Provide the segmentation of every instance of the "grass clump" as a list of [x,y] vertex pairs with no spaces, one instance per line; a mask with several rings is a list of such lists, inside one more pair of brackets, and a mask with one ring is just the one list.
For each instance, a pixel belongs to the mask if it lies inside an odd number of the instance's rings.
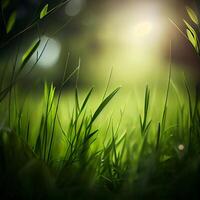
[[[142,112],[132,114],[132,106],[136,106],[134,102],[125,109],[117,114],[116,110],[120,110],[119,105],[115,105],[113,101],[121,88],[118,87],[108,94],[110,78],[104,94],[97,106],[92,106],[97,102],[91,99],[95,88],[90,89],[83,95],[76,85],[73,99],[70,103],[74,105],[68,108],[64,106],[72,95],[65,95],[63,89],[70,79],[79,71],[80,63],[71,74],[67,75],[68,56],[60,87],[56,87],[52,84],[44,83],[44,93],[42,97],[34,99],[34,95],[27,96],[25,100],[21,97],[22,93],[17,88],[16,84],[23,76],[27,76],[35,67],[42,55],[49,40],[47,40],[40,55],[37,50],[40,43],[40,38],[25,52],[17,68],[19,49],[16,55],[13,67],[9,77],[7,66],[1,68],[0,79],[0,177],[1,199],[100,199],[170,199],[199,199],[200,171],[200,99],[198,86],[193,93],[191,87],[185,80],[185,92],[182,99],[182,93],[171,80],[171,67],[167,85],[166,94],[163,101],[160,95],[156,95],[154,103],[152,97],[155,91],[146,86],[142,108]],[[55,8],[48,11],[48,3],[42,10],[38,19],[40,20],[54,12]],[[26,66],[34,53],[37,53],[37,59],[31,67],[25,71]],[[22,34],[26,29],[20,33],[11,37],[10,41]],[[177,98],[171,97],[170,88],[175,93]],[[123,95],[121,103],[128,97]],[[65,5],[65,1],[56,7]],[[126,111],[132,116],[127,117]],[[108,113],[109,108],[113,114]],[[30,27],[35,26],[33,22]],[[8,77],[8,82],[4,77]]]
[[[183,101],[179,102],[180,106],[170,111],[171,104],[169,91],[170,79],[168,85],[167,92],[162,113],[159,121],[155,120],[154,115],[156,115],[151,99],[152,92],[147,85],[144,97],[143,115],[138,114],[138,120],[134,121],[130,118],[126,118],[122,110],[118,117],[112,115],[108,118],[108,112],[104,111],[107,106],[118,92],[120,88],[114,90],[106,96],[107,89],[103,98],[93,111],[89,110],[94,89],[93,87],[88,91],[81,102],[78,89],[74,90],[74,107],[68,116],[61,102],[65,101],[61,96],[63,92],[63,88],[68,79],[65,71],[59,90],[45,82],[42,103],[31,101],[32,96],[27,97],[25,104],[17,95],[17,91],[14,86],[8,96],[1,101],[1,113],[8,116],[5,121],[1,117],[0,140],[0,174],[1,178],[2,198],[7,199],[47,199],[69,199],[104,198],[108,199],[113,198],[119,199],[124,198],[147,199],[169,199],[186,198],[199,199],[198,191],[200,162],[199,152],[200,146],[200,128],[199,91],[197,86],[194,96],[186,82],[186,94]],[[117,109],[114,104],[107,109]],[[70,76],[77,72],[77,68]],[[177,94],[180,100],[181,95]],[[176,88],[173,84],[172,89]]]

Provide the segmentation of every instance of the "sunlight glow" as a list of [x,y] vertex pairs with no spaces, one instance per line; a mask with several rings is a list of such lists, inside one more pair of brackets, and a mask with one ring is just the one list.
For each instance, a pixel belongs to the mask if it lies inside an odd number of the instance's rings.
[[164,17],[160,10],[162,10],[161,9],[158,4],[152,4],[146,3],[148,4],[141,4],[133,6],[133,10],[131,13],[130,11],[125,15],[126,19],[124,24],[124,28],[122,33],[120,34],[125,36],[124,37],[124,41],[126,41],[133,46],[137,47],[137,51],[139,47],[143,52],[145,48],[146,49],[158,49],[158,45],[159,47],[164,36],[164,25],[163,21]]
[[88,62],[92,73],[95,74],[93,64],[94,57],[99,69],[103,71],[95,76],[95,80],[99,79],[100,83],[101,75],[105,69],[101,66],[114,66],[115,75],[114,79],[118,81],[124,81],[124,83],[130,84],[130,82],[138,83],[145,82],[153,77],[160,77],[160,74],[165,74],[166,70],[165,66],[168,66],[168,60],[166,63],[165,50],[166,46],[165,42],[168,38],[168,34],[166,30],[166,21],[164,9],[158,2],[153,3],[143,2],[135,3],[133,2],[124,6],[123,9],[120,7],[115,8],[114,5],[112,10],[107,11],[101,19],[96,32],[97,37],[96,41],[101,44],[102,50],[97,54],[91,54],[91,63]]
[[143,22],[141,22],[137,24],[136,25],[134,29],[134,34],[137,36],[142,37],[150,34],[153,28],[153,24],[151,22],[145,21]]

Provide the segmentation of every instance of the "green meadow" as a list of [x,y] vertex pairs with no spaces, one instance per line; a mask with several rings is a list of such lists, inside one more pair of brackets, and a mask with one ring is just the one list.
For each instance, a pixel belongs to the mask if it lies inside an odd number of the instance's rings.
[[[77,48],[82,49],[79,53],[85,56],[77,59],[69,54],[64,55],[65,64],[60,64],[57,71],[47,67],[42,69],[36,68],[42,65],[56,53],[56,46],[48,46],[52,39],[39,37],[28,47],[19,48],[11,54],[10,58],[7,63],[5,52],[1,53],[5,58],[0,59],[0,175],[0,199],[135,199],[157,199],[161,200],[184,199],[199,200],[200,168],[200,92],[198,82],[190,73],[179,68],[178,64],[173,63],[172,47],[174,41],[167,42],[167,59],[161,58],[161,48],[150,42],[145,49],[152,24],[144,22],[137,25],[133,32],[135,40],[144,40],[145,44],[136,42],[127,47],[130,37],[126,35],[119,39],[110,33],[106,23],[103,37],[99,36],[99,41],[104,47],[102,52],[87,51],[87,41],[90,41],[91,35],[80,37],[76,40],[74,36],[68,39],[68,45],[72,47],[72,53]],[[199,41],[194,28],[186,21],[187,35],[179,29],[175,22],[170,22],[185,36],[199,55]],[[50,9],[47,4],[40,9],[38,22],[51,15],[57,8]],[[187,7],[188,17],[197,25],[199,24],[197,15],[191,8]],[[13,15],[6,26],[8,34],[12,29],[16,19]],[[56,78],[52,80],[44,75],[46,70],[50,70],[50,77],[56,74]],[[45,58],[45,51],[49,52],[49,48],[54,50]],[[5,49],[7,40],[0,47]],[[114,13],[110,18],[117,20]],[[113,67],[105,68],[105,63]],[[145,54],[151,50],[151,55]],[[76,62],[75,68],[72,59]],[[98,34],[103,34],[99,29]],[[131,51],[134,56],[129,56]],[[58,3],[58,7],[63,5]]]

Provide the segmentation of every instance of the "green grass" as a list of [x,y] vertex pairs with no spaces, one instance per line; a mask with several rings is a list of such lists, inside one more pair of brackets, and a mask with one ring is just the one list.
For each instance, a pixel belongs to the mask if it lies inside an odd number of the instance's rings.
[[[41,53],[37,52],[40,44],[40,21],[51,14],[68,2],[64,1],[48,11],[48,4],[43,7],[30,25],[23,30],[10,37],[1,44],[1,48],[6,50],[6,45],[37,25],[36,29],[39,37],[21,56],[21,50],[19,46],[13,59],[10,54],[8,61],[1,60],[7,64],[1,64],[0,76],[0,199],[39,199],[157,199],[161,200],[184,199],[200,200],[199,186],[200,182],[200,123],[199,88],[194,86],[185,78],[181,84],[176,83],[177,77],[173,78],[171,66],[169,74],[157,81],[157,86],[146,85],[143,92],[140,85],[133,85],[133,92],[126,88],[116,87],[110,91],[112,71],[111,71],[105,91],[98,93],[93,86],[87,90],[78,87],[78,78],[80,66],[80,61],[72,73],[68,76],[68,68],[69,54],[66,60],[66,66],[59,86],[44,82],[43,95],[38,88],[25,94],[18,84],[21,80],[28,79],[28,76],[36,66],[47,46],[49,39],[44,43]],[[80,37],[70,37],[67,46],[72,45],[75,52],[84,51],[81,55],[85,55],[88,59],[87,64],[93,68],[85,71],[82,81],[86,81],[95,68],[100,68],[99,73],[93,74],[93,79],[99,79],[103,71],[99,66],[103,66],[102,62],[106,61],[107,65],[118,65],[118,76],[122,78],[125,83],[131,83],[134,77],[138,83],[149,81],[144,80],[154,74],[160,75],[159,68],[149,68],[150,62],[160,65],[159,52],[155,51],[149,46],[152,54],[146,54],[143,48],[139,49],[128,43],[121,44],[121,39],[105,31],[104,25],[105,21],[102,17],[96,28],[92,27],[90,33],[83,32]],[[89,43],[93,44],[95,37],[104,49],[100,52],[93,51],[93,46],[89,47]],[[65,87],[75,75],[76,82],[74,91],[65,91]],[[189,16],[197,26],[199,21],[194,11],[187,8]],[[193,38],[191,34],[187,36],[199,54],[197,38]],[[15,21],[13,16],[5,28],[11,30]],[[51,35],[51,38],[63,29],[67,22]],[[188,29],[187,33],[196,33],[190,25],[186,23]],[[35,61],[32,65],[30,59],[34,53],[38,55]],[[147,75],[143,77],[143,69],[148,62]],[[186,36],[175,23],[170,20],[178,29],[187,40]],[[105,40],[104,35],[111,37],[109,41]],[[117,63],[113,63],[113,57],[118,58]],[[142,60],[140,67],[138,67],[138,58]],[[126,70],[120,66],[129,66]],[[86,48],[93,52],[88,54]],[[111,19],[107,22],[116,22]],[[103,38],[98,35],[102,32]],[[125,51],[121,54],[121,49]]]
[[176,199],[183,198],[198,199],[200,195],[198,190],[200,163],[200,119],[199,92],[198,88],[194,91],[185,80],[184,89],[179,89],[171,79],[171,71],[163,95],[155,89],[146,86],[143,97],[143,104],[140,100],[137,106],[135,97],[130,99],[126,106],[121,110],[128,95],[118,87],[109,92],[110,77],[102,99],[93,87],[86,92],[79,91],[77,86],[73,93],[65,93],[63,88],[70,78],[79,71],[79,65],[72,74],[67,76],[67,66],[59,88],[55,88],[53,84],[44,83],[44,95],[36,97],[31,93],[24,98],[17,86],[3,91],[0,110],[1,115],[0,138],[0,182],[2,190],[1,195],[3,199],[109,199],[113,198],[118,199]]

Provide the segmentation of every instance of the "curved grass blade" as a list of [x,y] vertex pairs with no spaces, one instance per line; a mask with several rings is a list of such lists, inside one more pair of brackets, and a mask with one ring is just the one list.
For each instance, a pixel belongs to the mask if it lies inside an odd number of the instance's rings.
[[97,109],[94,114],[88,126],[89,128],[96,119],[102,111],[110,101],[116,94],[120,89],[122,87],[119,87],[117,88],[111,93],[109,93],[111,94],[107,96],[103,102],[102,100],[102,102]]
[[38,40],[38,41],[33,43],[29,49],[25,52],[22,58],[22,62],[21,66],[19,70],[21,71],[30,59],[31,57],[35,52],[39,46],[41,41],[42,40]]
[[190,42],[197,52],[199,51],[198,48],[198,44],[196,34],[194,35],[188,28],[186,31],[188,38]]
[[41,12],[40,13],[40,19],[44,18],[47,14],[48,12],[48,4],[46,4],[43,8]]
[[10,0],[2,0],[1,5],[3,10],[7,8],[10,2]]
[[187,26],[187,31],[186,29],[187,35],[187,36],[190,42],[193,46],[198,54],[199,52],[199,47],[198,36],[194,28],[185,20],[183,20],[186,26]]
[[16,21],[16,11],[14,11],[10,16],[7,23],[6,28],[6,33],[9,33],[12,29]]
[[186,6],[186,10],[191,20],[197,25],[199,24],[199,22],[198,17],[193,9],[188,6]]
[[179,27],[172,19],[168,18],[170,22],[179,32],[184,38],[188,40],[187,36],[186,35]]
[[81,107],[80,111],[81,113],[84,109],[92,93],[94,89],[94,87],[92,87],[88,93]]

